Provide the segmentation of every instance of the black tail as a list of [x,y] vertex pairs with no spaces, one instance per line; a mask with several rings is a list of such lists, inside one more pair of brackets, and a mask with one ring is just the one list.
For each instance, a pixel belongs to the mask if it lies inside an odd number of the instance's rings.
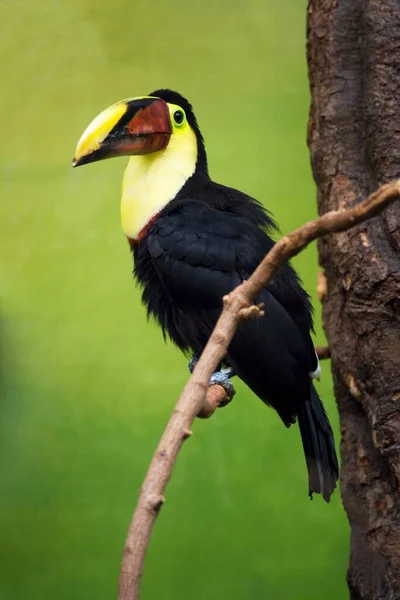
[[298,419],[307,466],[309,478],[309,494],[311,498],[313,493],[320,493],[326,502],[329,502],[331,495],[335,488],[339,473],[338,463],[335,450],[333,433],[326,413],[322,403],[312,383],[311,384],[311,390],[310,399],[302,403],[298,411]]

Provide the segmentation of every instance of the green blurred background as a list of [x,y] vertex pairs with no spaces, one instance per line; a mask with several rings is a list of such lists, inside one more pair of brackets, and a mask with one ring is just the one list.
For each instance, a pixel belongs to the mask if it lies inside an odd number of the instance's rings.
[[[212,177],[261,199],[275,214],[284,233],[316,215],[315,191],[305,142],[309,97],[305,57],[306,0],[203,0],[197,3],[159,0],[1,0],[0,5],[1,124],[0,317],[0,600],[107,599],[115,598],[122,549],[130,517],[145,471],[168,417],[188,374],[185,359],[171,345],[165,346],[156,326],[147,324],[131,274],[131,257],[119,223],[120,182],[126,159],[107,161],[76,170],[69,167],[77,139],[91,119],[103,108],[124,97],[144,94],[163,86],[179,90],[193,102],[206,141]],[[143,600],[215,599],[340,600],[347,597],[345,578],[348,550],[348,528],[338,492],[328,506],[319,498],[308,500],[306,474],[298,429],[286,430],[278,418],[238,382],[235,401],[208,421],[194,423],[194,437],[185,445],[167,492],[167,501],[152,538],[143,583]],[[315,246],[294,260],[308,289],[315,297],[317,258]],[[329,364],[325,364],[320,389],[338,436],[338,420],[332,394]],[[323,343],[319,306],[316,300],[317,342]]]

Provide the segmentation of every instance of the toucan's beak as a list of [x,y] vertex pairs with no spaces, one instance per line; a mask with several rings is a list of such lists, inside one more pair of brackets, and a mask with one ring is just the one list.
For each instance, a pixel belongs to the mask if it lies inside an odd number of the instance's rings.
[[105,110],[92,121],[81,137],[78,143],[72,165],[74,167],[108,158],[125,155],[139,155],[151,153],[167,147],[172,131],[172,126],[167,103],[162,99],[154,97],[144,97],[125,100],[115,104]]

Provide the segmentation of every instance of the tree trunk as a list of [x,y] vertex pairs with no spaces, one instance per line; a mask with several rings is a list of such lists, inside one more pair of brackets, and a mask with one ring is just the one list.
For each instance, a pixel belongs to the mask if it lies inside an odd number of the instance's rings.
[[[351,551],[348,579],[351,600],[383,600],[400,599],[400,263],[399,253],[400,233],[400,202],[396,203],[380,216],[350,231],[325,238],[319,243],[319,258],[327,279],[327,291],[323,301],[323,321],[331,352],[335,392],[341,420],[341,492],[351,529]],[[351,206],[386,181],[400,177],[400,5],[398,0],[308,0],[308,60],[312,99],[309,127],[309,143],[314,177],[318,188],[318,204],[320,215],[331,209]]]

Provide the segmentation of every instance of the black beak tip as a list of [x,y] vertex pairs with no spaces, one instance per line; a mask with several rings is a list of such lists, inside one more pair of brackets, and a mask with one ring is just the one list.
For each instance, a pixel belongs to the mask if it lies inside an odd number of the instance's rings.
[[78,158],[74,157],[72,161],[72,167],[77,167],[98,161],[108,157],[109,155],[109,150],[106,145],[98,149],[82,156]]
[[76,158],[74,157],[71,163],[71,164],[73,168],[78,167],[82,165],[89,163],[87,162],[92,162],[93,159],[92,159],[91,155],[86,155],[79,158]]

